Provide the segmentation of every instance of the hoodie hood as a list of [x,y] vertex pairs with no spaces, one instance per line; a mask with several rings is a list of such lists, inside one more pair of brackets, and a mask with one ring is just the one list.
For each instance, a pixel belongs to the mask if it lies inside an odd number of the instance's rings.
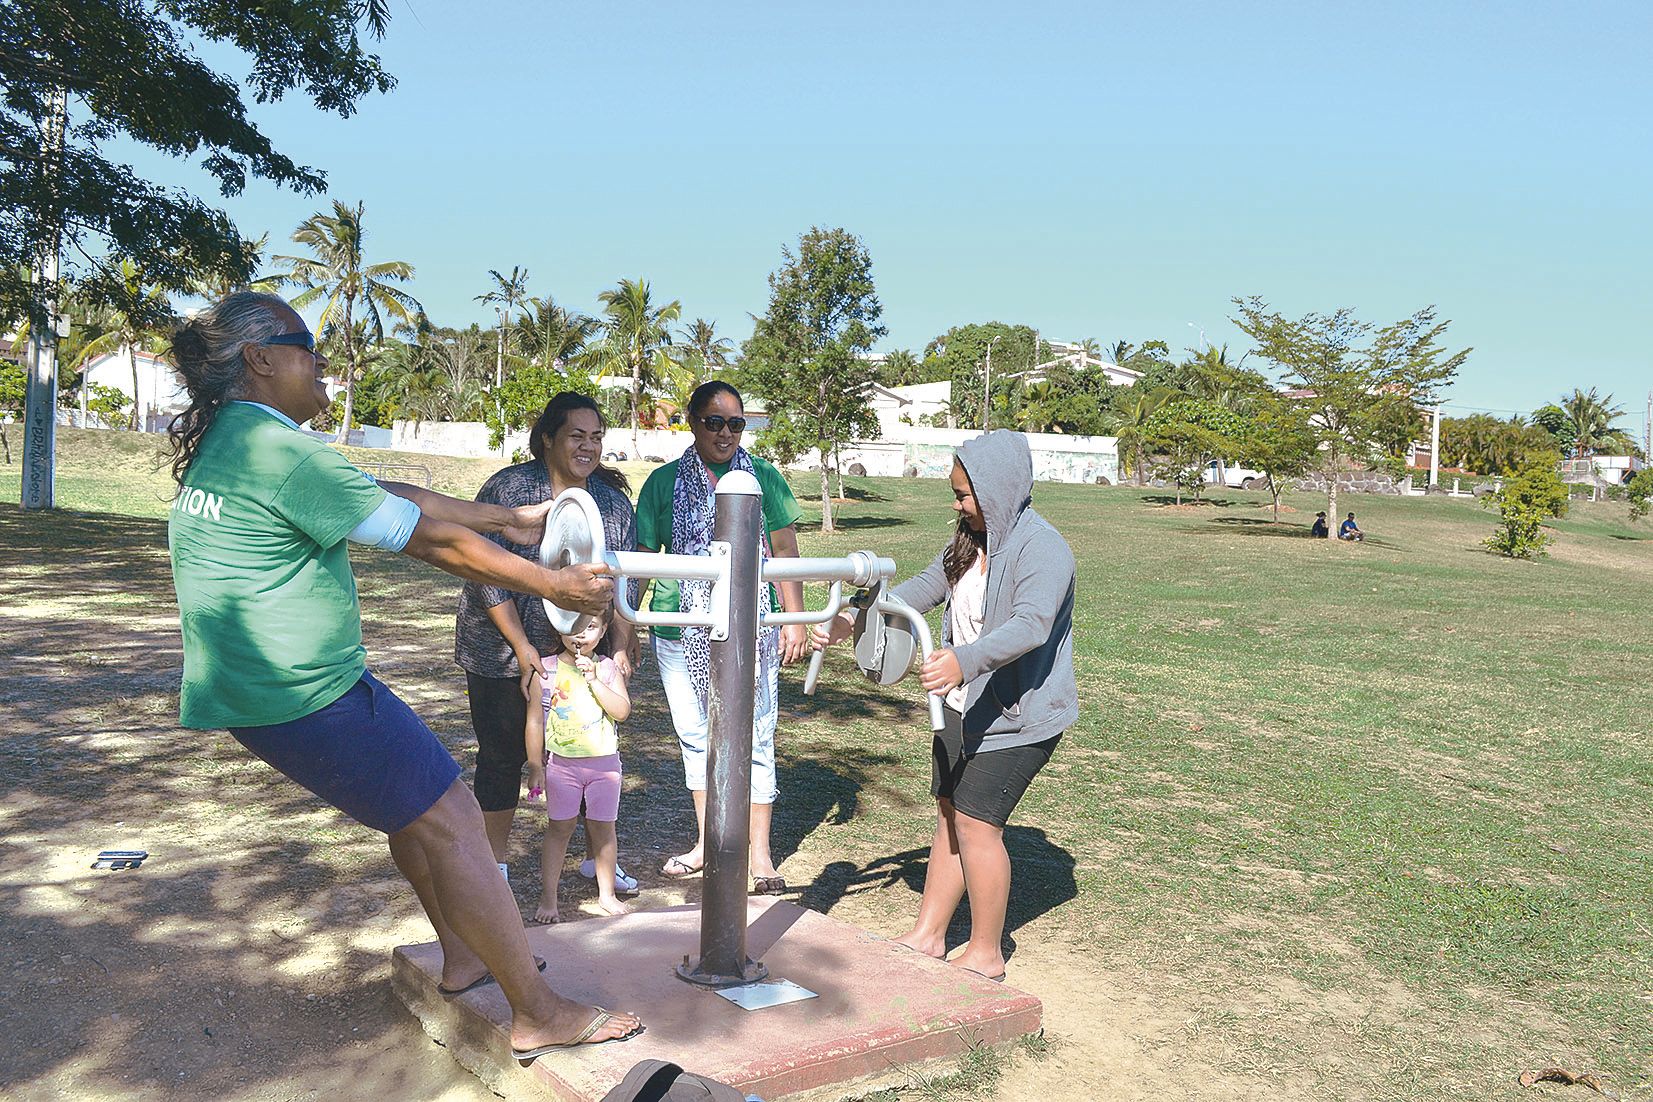
[[1023,434],[1009,430],[995,430],[967,441],[957,450],[956,457],[969,476],[977,504],[987,525],[989,554],[997,553],[1024,510],[1030,506],[1033,478],[1031,450]]

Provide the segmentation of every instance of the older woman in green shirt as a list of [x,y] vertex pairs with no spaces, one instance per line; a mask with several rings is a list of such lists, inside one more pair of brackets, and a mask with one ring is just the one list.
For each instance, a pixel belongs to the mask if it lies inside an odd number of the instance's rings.
[[550,572],[481,538],[488,531],[521,543],[538,539],[548,505],[511,509],[462,501],[416,487],[372,482],[333,449],[297,429],[330,404],[324,378],[328,364],[300,316],[277,296],[238,291],[186,323],[174,336],[174,357],[191,401],[171,433],[179,492],[171,511],[169,537],[184,646],[180,717],[186,727],[227,728],[248,750],[352,817],[387,834],[393,860],[412,886],[438,935],[444,955],[441,991],[450,996],[497,981],[512,1008],[511,1045],[525,1062],[559,1047],[627,1039],[643,1031],[639,1019],[566,1000],[548,986],[531,956],[513,896],[494,866],[480,811],[453,758],[410,709],[368,672],[346,540],[403,552],[467,579],[548,597],[568,607],[597,612],[610,603],[613,584],[592,566]]

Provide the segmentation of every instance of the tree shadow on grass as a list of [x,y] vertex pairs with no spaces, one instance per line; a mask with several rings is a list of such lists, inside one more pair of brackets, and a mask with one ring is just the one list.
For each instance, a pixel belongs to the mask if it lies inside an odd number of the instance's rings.
[[[834,521],[836,528],[842,531],[853,531],[865,529],[877,529],[901,526],[914,523],[910,518],[895,516],[835,516]],[[814,523],[818,525],[820,515],[816,512]]]
[[1145,503],[1160,506],[1190,506],[1222,508],[1228,508],[1247,503],[1225,498],[1204,498],[1196,501],[1191,497],[1185,495],[1180,503],[1175,495],[1167,494],[1152,494],[1143,496],[1141,500]]
[[[1005,950],[1007,957],[1015,950],[1014,932],[1078,896],[1073,855],[1051,841],[1041,828],[1010,825],[1005,829],[1004,842],[1011,861],[1012,883],[1005,921]],[[802,893],[799,900],[802,905],[827,914],[844,898],[865,891],[878,891],[901,884],[916,896],[922,893],[929,855],[928,848],[914,848],[858,866],[845,860],[831,862]],[[967,896],[949,923],[947,942],[949,952],[969,938],[969,913]],[[912,904],[916,915],[917,899]]]

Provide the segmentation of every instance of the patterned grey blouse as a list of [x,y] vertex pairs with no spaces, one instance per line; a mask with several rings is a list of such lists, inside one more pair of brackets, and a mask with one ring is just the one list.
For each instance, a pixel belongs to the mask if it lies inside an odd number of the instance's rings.
[[[484,677],[517,678],[520,673],[514,652],[487,615],[487,609],[508,600],[514,600],[530,643],[543,654],[549,653],[553,635],[540,598],[467,581],[461,591],[456,622],[455,662],[468,672]],[[535,460],[502,468],[485,482],[475,498],[479,502],[515,507],[541,503],[553,497],[550,476],[543,462]],[[603,518],[605,543],[609,550],[634,550],[636,546],[636,517],[634,507],[623,493],[593,477],[587,486]],[[538,562],[539,546],[515,544],[491,533],[485,537],[525,559]]]

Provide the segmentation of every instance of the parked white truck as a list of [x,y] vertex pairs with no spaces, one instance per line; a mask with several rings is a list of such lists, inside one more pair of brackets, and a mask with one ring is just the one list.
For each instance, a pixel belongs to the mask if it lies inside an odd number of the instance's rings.
[[1205,481],[1208,485],[1251,490],[1266,490],[1268,486],[1268,478],[1264,472],[1249,469],[1236,465],[1213,461],[1207,467],[1205,473]]

